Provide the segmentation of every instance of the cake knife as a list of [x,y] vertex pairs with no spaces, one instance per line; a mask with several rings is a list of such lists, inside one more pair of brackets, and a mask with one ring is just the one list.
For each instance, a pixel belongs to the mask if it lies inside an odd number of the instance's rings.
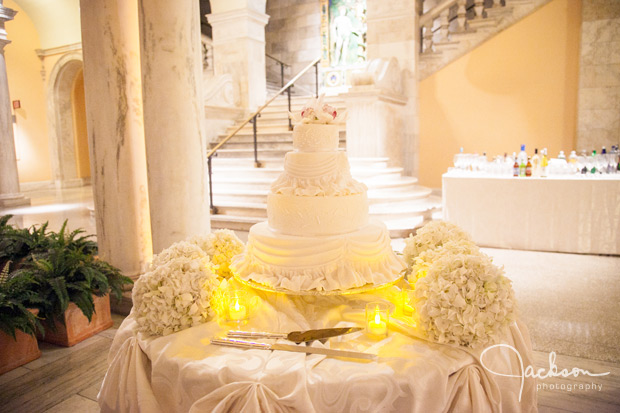
[[316,347],[301,346],[286,344],[274,343],[272,344],[247,341],[228,338],[211,338],[211,344],[234,347],[245,349],[276,350],[305,353],[318,354],[334,357],[351,358],[369,360],[376,360],[377,356],[373,354],[360,352],[331,349]]
[[363,330],[359,327],[347,327],[343,328],[336,328],[318,329],[302,331],[295,331],[288,333],[255,332],[241,331],[229,331],[226,335],[230,338],[236,338],[255,339],[259,338],[278,339],[286,339],[290,341],[298,343],[325,339],[355,332]]

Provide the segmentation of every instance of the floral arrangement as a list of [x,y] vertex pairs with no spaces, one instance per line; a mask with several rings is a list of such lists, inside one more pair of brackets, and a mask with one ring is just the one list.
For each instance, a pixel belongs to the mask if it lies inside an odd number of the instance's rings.
[[172,246],[157,256],[150,271],[140,277],[133,287],[133,294],[134,314],[140,330],[155,335],[167,335],[205,322],[212,315],[211,304],[212,293],[218,287],[219,283],[217,275],[213,273],[208,263],[208,259],[203,252],[201,257],[196,253],[199,248],[193,249],[184,244],[190,243],[182,242]]
[[167,335],[205,322],[217,312],[218,292],[222,285],[227,286],[226,280],[232,274],[229,267],[231,258],[244,251],[244,245],[231,230],[218,230],[206,236],[197,236],[185,241],[178,242],[155,256],[148,272],[140,277],[133,289],[134,314],[140,330],[155,335]]
[[306,123],[322,124],[339,123],[345,121],[345,112],[338,113],[336,109],[332,106],[323,102],[324,100],[324,95],[319,96],[321,97],[311,99],[305,104],[300,113],[289,113],[291,120],[297,123],[301,123],[308,124]]
[[426,275],[416,280],[413,298],[418,324],[429,339],[438,343],[455,344],[475,348],[496,342],[505,334],[506,329],[515,319],[516,303],[510,280],[503,275],[503,270],[493,264],[489,257],[481,253],[467,253],[455,254],[445,248],[443,253],[428,266]]
[[408,265],[407,271],[408,279],[413,288],[412,302],[416,310],[415,318],[424,335],[429,339],[438,343],[453,344],[476,348],[495,342],[504,334],[506,329],[515,319],[516,303],[510,280],[504,276],[503,269],[494,265],[490,257],[480,251],[466,232],[456,225],[442,221],[433,221],[419,230],[416,235],[408,237],[403,253]]
[[426,276],[428,269],[432,263],[447,254],[455,255],[464,254],[480,254],[480,250],[473,242],[463,239],[449,241],[438,247],[433,249],[427,249],[415,257],[410,257],[406,260],[412,264],[407,268],[408,274],[408,280],[411,283],[420,278]]
[[410,234],[409,238],[405,241],[405,247],[403,251],[403,255],[408,266],[406,273],[410,275],[414,264],[414,259],[425,251],[434,249],[441,246],[446,243],[452,241],[466,240],[472,242],[470,236],[466,232],[456,225],[445,221],[432,221],[417,231],[416,235]]
[[208,255],[214,270],[218,276],[224,279],[229,279],[232,275],[230,268],[231,259],[236,255],[240,254],[244,251],[245,247],[242,241],[237,237],[233,231],[224,229],[215,231],[206,236],[197,236],[190,239],[189,242],[197,246]]

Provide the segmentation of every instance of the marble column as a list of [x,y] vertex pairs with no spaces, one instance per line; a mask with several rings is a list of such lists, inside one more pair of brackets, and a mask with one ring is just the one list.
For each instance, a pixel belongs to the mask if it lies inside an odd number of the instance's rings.
[[270,17],[265,14],[266,0],[241,0],[237,1],[223,0],[211,0],[211,6],[212,13],[206,16],[213,30],[213,44],[214,70],[215,76],[229,74],[237,81],[240,95],[241,106],[248,111],[253,111],[266,102],[265,43],[265,27]]
[[403,149],[402,135],[403,125],[403,110],[408,100],[400,95],[381,90],[374,85],[354,86],[345,94],[339,95],[344,99],[347,112],[346,132],[347,136],[347,155],[351,158],[361,158],[384,157],[389,158],[388,165],[402,167],[403,163],[402,155]]
[[30,200],[20,193],[13,129],[13,125],[11,107],[4,51],[4,47],[11,42],[7,38],[7,34],[5,28],[5,22],[13,19],[16,12],[9,8],[3,6],[3,0],[0,0],[0,208],[29,204]]
[[402,135],[403,149],[400,158],[406,174],[414,176],[418,173],[419,139],[418,90],[417,67],[419,44],[419,12],[420,2],[408,0],[393,0],[389,2],[381,0],[367,0],[367,54],[369,60],[377,58],[388,59],[395,57],[398,61],[402,75],[402,94],[408,100],[402,111],[403,124]]
[[80,4],[87,124],[98,243],[101,258],[120,268],[124,274],[135,279],[145,270],[152,257],[152,248],[143,119],[138,12],[138,0],[113,0],[99,1],[81,0]]
[[198,1],[139,0],[139,14],[141,39],[141,57],[145,131],[153,248],[156,253],[176,242],[198,234],[207,234],[210,230],[206,144],[201,126],[204,115],[204,105],[202,97],[202,66],[199,5]]

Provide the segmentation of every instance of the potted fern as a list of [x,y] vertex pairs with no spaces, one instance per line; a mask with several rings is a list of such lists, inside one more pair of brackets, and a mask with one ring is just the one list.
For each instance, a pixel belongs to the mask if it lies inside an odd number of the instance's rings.
[[9,264],[5,264],[0,274],[0,350],[0,375],[6,372],[40,357],[41,353],[38,346],[35,334],[44,330],[36,314],[38,310],[28,309],[41,300],[34,291],[35,280],[25,275],[9,274]]
[[[108,328],[112,325],[108,292],[120,300],[122,297],[123,285],[133,283],[129,278],[122,275],[118,269],[97,258],[97,246],[83,230],[66,231],[66,220],[58,233],[47,231],[47,224],[25,230],[5,230],[5,238],[10,240],[14,256],[20,260],[20,264],[11,270],[35,281],[35,291],[40,299],[37,305],[40,318],[44,319],[45,335],[40,335],[41,339],[58,345],[71,346],[99,332]],[[0,244],[3,241],[0,226]],[[0,259],[8,259],[0,255]]]

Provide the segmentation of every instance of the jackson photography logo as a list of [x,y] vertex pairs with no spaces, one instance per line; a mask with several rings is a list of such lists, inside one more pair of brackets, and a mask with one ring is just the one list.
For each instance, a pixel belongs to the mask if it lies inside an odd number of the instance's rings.
[[[484,369],[493,374],[504,377],[520,378],[520,382],[519,403],[521,400],[525,378],[531,378],[543,380],[551,378],[561,377],[565,378],[570,377],[576,377],[583,375],[593,377],[605,376],[610,374],[610,372],[598,373],[591,373],[590,371],[575,367],[571,369],[565,368],[560,370],[555,363],[556,357],[556,353],[553,351],[549,353],[549,369],[541,368],[537,370],[531,365],[524,366],[522,357],[517,349],[510,345],[506,344],[498,344],[487,347],[481,354],[480,361]],[[484,358],[487,352],[502,347],[504,347],[515,353],[519,361],[519,371],[515,372],[496,372],[487,367],[484,362]],[[562,390],[566,391],[581,390],[602,390],[602,384],[590,383],[574,383],[564,384],[539,382],[537,385],[537,390]]]

